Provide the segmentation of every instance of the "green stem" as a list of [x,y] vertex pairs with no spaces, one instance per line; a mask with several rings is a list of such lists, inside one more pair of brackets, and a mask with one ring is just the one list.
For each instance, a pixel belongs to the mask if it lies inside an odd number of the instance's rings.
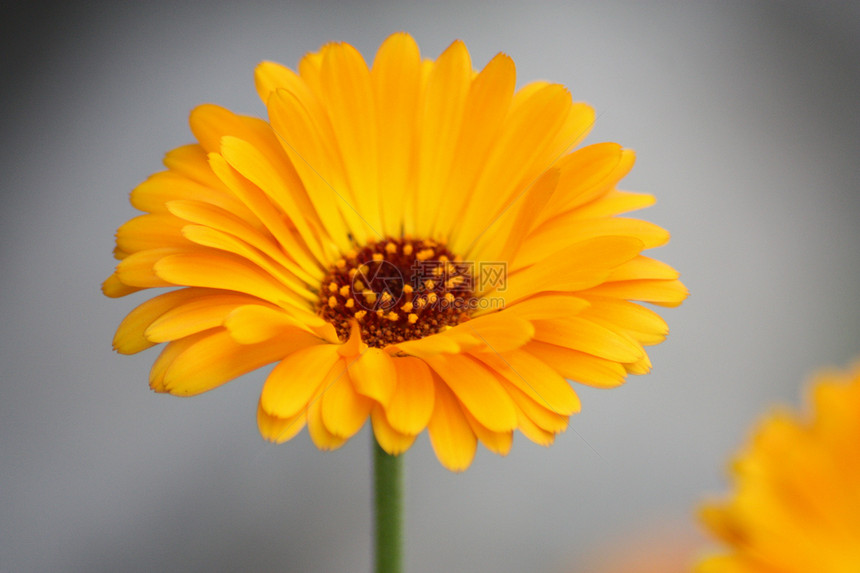
[[375,520],[375,573],[401,573],[402,569],[402,469],[401,456],[393,456],[386,453],[373,438],[374,458]]

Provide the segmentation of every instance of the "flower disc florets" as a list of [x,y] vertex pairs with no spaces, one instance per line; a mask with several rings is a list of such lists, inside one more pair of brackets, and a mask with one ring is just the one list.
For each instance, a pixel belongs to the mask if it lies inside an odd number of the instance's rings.
[[389,238],[370,243],[359,250],[347,254],[332,267],[322,283],[318,308],[319,314],[334,326],[340,339],[344,341],[349,337],[351,321],[356,320],[360,326],[361,338],[368,346],[381,348],[391,344],[423,338],[468,319],[474,298],[471,268],[440,243],[430,240],[418,240]]

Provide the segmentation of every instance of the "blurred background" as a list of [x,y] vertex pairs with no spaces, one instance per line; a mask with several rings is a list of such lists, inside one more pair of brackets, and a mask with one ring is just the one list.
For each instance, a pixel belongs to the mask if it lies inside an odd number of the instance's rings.
[[490,571],[586,572],[643,571],[648,560],[679,567],[709,544],[699,539],[693,511],[703,497],[726,490],[725,462],[747,436],[751,424],[773,403],[801,404],[803,381],[821,365],[847,366],[860,351],[860,176],[860,65],[860,4],[849,2],[403,2],[242,2],[205,3],[30,2],[7,8],[3,23],[0,187],[0,571],[369,571],[371,564],[370,432],[366,428],[340,451],[320,454],[304,433],[284,446],[266,445],[258,435],[254,413],[265,369],[190,401],[150,392],[146,378],[157,349],[130,358],[113,354],[109,344],[118,321],[145,296],[109,301],[98,288],[112,270],[113,232],[135,213],[127,201],[130,189],[160,167],[163,152],[192,140],[186,117],[195,105],[210,101],[245,114],[265,115],[253,86],[252,67],[265,58],[291,65],[330,39],[351,42],[370,60],[384,37],[399,29],[413,33],[426,57],[435,58],[454,38],[466,41],[478,69],[500,50],[515,58],[521,84],[540,78],[560,82],[599,114],[589,142],[616,141],[638,152],[638,163],[623,187],[656,194],[659,203],[640,215],[672,231],[673,241],[653,254],[679,269],[693,296],[679,309],[661,311],[673,330],[669,340],[651,351],[654,372],[609,392],[582,388],[583,410],[549,450],[518,437],[507,459],[481,450],[468,472],[452,475],[437,463],[425,433],[406,455],[406,569],[412,573]]

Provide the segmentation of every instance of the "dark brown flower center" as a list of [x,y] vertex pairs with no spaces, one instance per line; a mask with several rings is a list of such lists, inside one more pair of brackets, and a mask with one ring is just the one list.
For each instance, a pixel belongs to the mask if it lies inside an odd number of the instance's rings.
[[473,269],[459,257],[452,254],[444,245],[428,240],[396,239],[392,238],[371,243],[337,261],[323,281],[317,308],[320,315],[334,326],[341,341],[347,340],[352,319],[357,320],[360,327],[362,340],[371,347],[378,347],[423,338],[468,319],[473,297]]

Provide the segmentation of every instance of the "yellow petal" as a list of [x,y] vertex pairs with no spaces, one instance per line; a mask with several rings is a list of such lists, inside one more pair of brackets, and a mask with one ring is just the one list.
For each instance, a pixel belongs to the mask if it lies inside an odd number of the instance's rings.
[[557,165],[561,172],[558,191],[549,202],[541,220],[567,212],[607,194],[631,169],[635,160],[635,152],[623,148],[615,143],[599,143],[582,148],[562,158]]
[[461,41],[454,41],[439,57],[434,64],[422,95],[419,113],[417,163],[418,161],[417,189],[415,193],[415,233],[421,236],[429,236],[440,205],[439,194],[444,187],[455,156],[457,138],[460,133],[463,115],[472,77],[471,60],[467,49]]
[[462,411],[466,419],[479,441],[490,451],[502,456],[506,456],[510,451],[513,441],[513,431],[499,432],[493,432],[489,430],[481,424],[470,414],[468,410],[464,409]]
[[263,438],[268,441],[280,444],[289,440],[300,432],[305,427],[307,420],[307,414],[306,410],[302,410],[297,414],[288,418],[282,418],[269,414],[263,409],[261,404],[258,404],[257,415],[258,428]]
[[455,252],[466,252],[474,242],[492,223],[502,211],[530,186],[537,176],[548,168],[557,157],[547,153],[553,138],[560,128],[561,120],[569,113],[571,105],[570,95],[563,86],[549,85],[534,94],[529,103],[511,111],[503,129],[471,193],[470,203],[483,206],[480,210],[471,210],[456,229],[450,245]]
[[324,390],[326,380],[330,383],[341,376],[346,376],[346,369],[337,352],[337,346],[330,344],[317,344],[299,350],[288,355],[272,370],[262,388],[260,403],[267,412],[278,417],[287,418],[293,416],[308,405],[315,393]]
[[326,106],[342,159],[348,184],[355,202],[354,207],[375,234],[381,236],[382,230],[378,178],[378,139],[376,110],[370,72],[360,53],[349,44],[339,43],[326,45],[322,50],[321,86],[325,95]]
[[254,216],[252,221],[246,221],[218,207],[197,201],[169,201],[167,207],[171,213],[186,221],[211,228],[231,235],[264,254],[276,263],[286,268],[293,274],[311,284],[323,278],[323,270],[317,266],[307,268],[300,265],[292,258],[285,254],[281,247],[269,234],[267,229]]
[[397,386],[397,375],[392,358],[385,352],[378,348],[367,348],[358,359],[349,365],[349,375],[356,391],[360,394],[376,401],[385,406],[390,402]]
[[460,351],[460,345],[452,338],[439,335],[433,335],[420,339],[402,342],[392,346],[404,354],[422,358],[436,355],[442,353],[454,354]]
[[599,298],[591,298],[592,306],[583,313],[584,317],[606,326],[613,325],[617,328],[621,328],[642,344],[655,344],[660,342],[665,338],[669,331],[668,327],[663,319],[653,311],[638,304],[623,300]]
[[117,266],[116,275],[123,284],[136,287],[150,288],[174,286],[177,285],[157,275],[154,268],[158,262],[182,252],[179,248],[171,247],[152,249],[131,254],[120,262]]
[[655,203],[655,196],[648,194],[611,189],[597,199],[566,213],[571,220],[582,219],[593,219],[612,216],[648,207]]
[[306,330],[310,330],[308,326],[300,320],[279,308],[257,304],[247,304],[247,299],[244,305],[233,306],[223,322],[224,327],[228,330],[235,341],[241,344],[254,344],[268,340],[297,328]]
[[301,187],[298,176],[281,147],[277,137],[268,123],[260,118],[238,115],[229,110],[213,104],[203,104],[192,110],[189,121],[192,131],[207,153],[221,153],[223,137],[229,136],[246,142],[271,165],[277,169],[279,178],[283,179],[294,194],[294,198],[306,208],[310,205]]
[[[309,224],[309,215],[312,215],[311,204],[306,195],[298,175],[292,170],[292,164],[282,161],[276,162],[262,153],[254,145],[237,137],[225,136],[220,141],[220,151],[225,160],[243,177],[258,187],[296,229],[303,241],[302,248],[306,248],[315,256],[317,261],[325,262],[326,258],[323,253],[317,235]],[[284,165],[290,165],[290,170],[285,172]]]
[[[159,259],[154,266],[156,276],[165,285],[174,285],[208,287],[245,293],[279,305],[290,305],[302,307],[306,304],[284,285],[262,270],[246,260],[226,254],[200,252],[196,253],[173,254]],[[138,254],[150,253],[146,251]]]
[[500,295],[509,303],[543,291],[572,291],[586,289],[601,284],[612,269],[638,255],[644,245],[638,239],[627,237],[599,237],[580,242],[551,253],[542,260],[531,267],[509,274],[506,289],[493,292],[490,296]]
[[657,247],[669,242],[669,233],[655,224],[635,219],[617,218],[610,218],[591,220],[569,220],[565,217],[558,217],[537,228],[521,246],[516,255],[516,266],[527,266],[538,262],[546,257],[546,253],[560,250],[570,245],[593,238],[607,236],[631,237],[641,241],[644,249]]
[[492,58],[480,73],[472,80],[464,106],[463,117],[447,182],[436,191],[438,195],[439,211],[434,230],[436,236],[447,236],[458,223],[470,203],[471,192],[486,163],[487,158],[496,143],[509,109],[516,82],[516,72],[513,60],[505,54],[499,54]]
[[237,217],[247,221],[256,219],[252,213],[238,200],[223,188],[223,184],[212,174],[204,155],[203,160],[205,169],[209,170],[211,178],[215,178],[220,188],[216,189],[197,182],[180,173],[166,171],[153,174],[145,181],[132,190],[130,197],[131,204],[137,209],[151,213],[167,213],[167,203],[171,201],[190,200],[214,206],[233,214]]
[[568,415],[559,414],[545,407],[543,401],[537,402],[531,397],[508,381],[503,381],[503,384],[511,396],[517,407],[533,422],[539,427],[544,430],[555,434],[562,432],[568,427]]
[[496,373],[501,376],[536,402],[543,407],[563,415],[568,415],[578,412],[581,407],[580,400],[568,383],[561,375],[549,366],[528,352],[521,350],[516,350],[503,354],[484,353],[472,355]]
[[458,355],[440,355],[424,358],[429,366],[437,373],[465,407],[474,415],[477,420],[491,431],[502,432],[516,428],[516,415],[510,396],[504,391],[494,373],[481,363],[468,356]]
[[113,339],[113,348],[121,354],[133,354],[154,346],[156,343],[147,338],[144,334],[148,327],[158,318],[175,307],[210,292],[202,289],[180,289],[165,293],[144,302],[130,312],[120,324]]
[[391,455],[398,455],[404,452],[411,446],[415,439],[415,435],[404,434],[397,431],[389,424],[382,406],[376,404],[371,412],[371,418],[373,427],[374,435],[381,448]]
[[290,91],[279,89],[271,97],[268,104],[269,117],[274,130],[279,136],[282,145],[294,164],[323,227],[327,230],[329,236],[343,252],[350,248],[350,232],[358,242],[365,242],[373,236],[356,210],[355,203],[347,188],[344,169],[338,154],[330,127],[321,124],[326,118],[316,118],[298,95]]
[[428,425],[428,432],[432,446],[437,457],[442,465],[451,471],[460,472],[468,468],[474,458],[477,445],[477,439],[462,410],[460,404],[450,391],[441,381],[437,381],[433,414]]
[[187,240],[182,236],[181,232],[184,222],[169,213],[161,213],[138,216],[128,221],[117,230],[116,237],[117,248],[129,253],[165,247],[180,247],[189,245]]
[[[209,155],[209,162],[212,169],[223,183],[229,188],[267,229],[281,245],[287,255],[312,273],[315,266],[320,264],[319,260],[312,255],[300,238],[288,225],[283,214],[263,191],[237,171],[223,156],[214,153]],[[243,154],[235,148],[242,148],[241,141],[228,136],[222,139],[222,149],[227,150],[233,159]]]
[[581,351],[603,358],[620,362],[634,362],[640,359],[645,353],[641,346],[629,337],[593,322],[579,317],[573,317],[557,320],[542,320],[533,322],[536,329],[535,340],[541,341]]
[[675,269],[665,263],[650,258],[642,255],[636,257],[612,270],[607,278],[607,282],[612,282],[630,280],[654,279],[669,280],[677,279],[680,275]]
[[309,434],[313,443],[322,451],[330,451],[340,448],[348,439],[335,435],[329,431],[323,421],[322,416],[322,401],[319,395],[307,405],[308,419],[308,426]]
[[647,354],[638,360],[631,363],[627,363],[623,365],[625,369],[629,374],[642,375],[649,373],[652,368],[652,364]]
[[103,294],[111,298],[117,298],[125,296],[141,290],[141,287],[133,287],[125,284],[121,281],[116,273],[114,273],[104,281],[101,287]]
[[149,382],[151,389],[156,392],[167,392],[164,382],[164,377],[166,372],[172,365],[175,359],[194,345],[213,334],[213,330],[205,331],[168,343],[156,359],[150,371]]
[[[310,303],[318,301],[318,294],[309,289],[306,282],[282,267],[274,263],[267,257],[243,241],[230,234],[202,225],[187,225],[182,229],[183,236],[193,243],[235,255],[244,260],[240,262],[255,266],[297,295],[296,298],[301,298]],[[302,303],[302,308],[308,305]]]
[[555,438],[555,433],[546,430],[540,427],[528,417],[522,409],[517,406],[518,424],[518,429],[526,438],[535,443],[542,446],[547,447],[553,443]]
[[441,336],[449,337],[455,339],[461,350],[493,352],[506,352],[520,347],[530,340],[534,334],[534,328],[529,321],[506,312],[490,313],[460,324],[444,332]]
[[483,234],[476,239],[476,246],[470,248],[476,258],[484,260],[512,261],[525,242],[539,215],[556,189],[559,179],[559,170],[551,167],[543,174],[502,213],[491,224]]
[[347,375],[341,375],[336,378],[324,389],[320,399],[322,403],[322,420],[329,432],[339,437],[348,439],[360,430],[374,405],[372,400],[356,392]]
[[404,189],[408,188],[408,180],[412,166],[415,141],[414,132],[420,89],[420,51],[412,37],[404,33],[397,33],[390,36],[380,47],[373,62],[371,77],[375,93],[379,135],[378,171],[383,232],[387,236],[399,236],[403,221]]
[[223,325],[226,318],[231,311],[240,306],[255,302],[254,298],[246,295],[227,293],[220,293],[192,288],[188,288],[172,292],[187,293],[184,297],[172,299],[172,307],[153,320],[144,333],[147,339],[156,343],[171,341],[205,330]]
[[534,355],[552,368],[565,378],[582,384],[599,388],[611,388],[616,387],[624,383],[626,374],[625,368],[617,362],[597,357],[586,353],[539,341],[531,341],[524,347],[524,351]]
[[163,163],[172,172],[183,176],[208,188],[226,191],[223,184],[210,168],[206,152],[199,144],[193,144],[180,147],[172,150],[166,154]]
[[168,393],[184,396],[195,395],[212,389],[241,375],[273,362],[288,354],[317,341],[315,338],[297,331],[291,335],[256,345],[239,345],[224,329],[216,329],[174,358],[164,374],[163,387]]
[[288,89],[294,91],[298,89],[303,89],[309,91],[303,80],[294,72],[288,68],[278,63],[269,61],[262,61],[255,69],[254,76],[256,89],[260,98],[264,105],[267,104],[272,94],[279,88]]
[[605,283],[594,287],[582,292],[581,294],[609,297],[647,302],[661,306],[674,307],[680,305],[689,293],[684,285],[678,280],[646,280],[631,280]]
[[426,427],[433,412],[434,396],[434,385],[432,373],[426,363],[419,359],[411,357],[401,357],[393,360],[397,375],[397,384],[389,402],[385,409],[388,421],[395,430],[401,433],[414,435],[419,433]]
[[589,307],[589,301],[571,295],[561,294],[541,294],[520,301],[505,308],[504,313],[530,320],[547,319],[577,315],[584,310]]

